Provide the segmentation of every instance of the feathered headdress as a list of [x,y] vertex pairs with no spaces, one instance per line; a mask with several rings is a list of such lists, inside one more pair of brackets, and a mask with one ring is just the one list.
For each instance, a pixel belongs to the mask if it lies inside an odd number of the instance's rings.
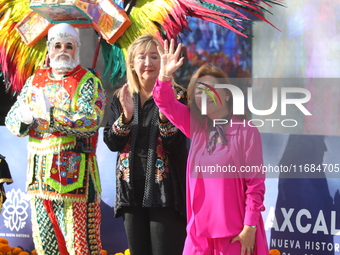
[[263,15],[268,11],[263,5],[268,8],[273,4],[282,5],[282,0],[156,0],[126,0],[122,2],[116,2],[110,0],[2,0],[0,4],[0,68],[7,89],[18,93],[22,88],[27,78],[33,74],[35,70],[43,66],[46,58],[47,50],[45,37],[50,27],[61,22],[67,22],[78,28],[86,28],[93,27],[102,37],[101,44],[105,68],[104,75],[110,75],[110,79],[115,82],[125,75],[125,56],[127,48],[136,38],[145,33],[150,33],[162,39],[178,38],[184,29],[189,29],[187,20],[188,16],[194,17],[218,24],[246,37],[242,22],[251,22],[246,13],[270,23]]

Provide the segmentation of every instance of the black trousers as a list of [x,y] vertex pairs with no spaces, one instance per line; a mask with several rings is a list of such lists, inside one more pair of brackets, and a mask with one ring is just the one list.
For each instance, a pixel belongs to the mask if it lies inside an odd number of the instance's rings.
[[128,241],[128,243],[131,255],[181,255],[183,250],[186,233],[186,221],[179,213],[172,208],[168,207],[152,207],[148,208],[138,207],[122,207],[123,219]]

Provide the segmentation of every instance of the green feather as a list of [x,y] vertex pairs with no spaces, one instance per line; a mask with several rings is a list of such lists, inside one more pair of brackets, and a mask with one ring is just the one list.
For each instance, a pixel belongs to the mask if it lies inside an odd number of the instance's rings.
[[125,59],[124,54],[121,48],[115,44],[109,45],[105,40],[101,40],[101,48],[104,64],[105,67],[103,76],[103,80],[109,80],[113,86],[116,84],[120,82],[120,81],[124,76],[126,72]]

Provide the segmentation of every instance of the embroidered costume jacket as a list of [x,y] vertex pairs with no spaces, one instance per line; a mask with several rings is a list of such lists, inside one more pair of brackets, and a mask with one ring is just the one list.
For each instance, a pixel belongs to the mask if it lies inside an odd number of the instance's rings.
[[[30,106],[34,119],[33,124],[25,125],[20,122],[18,109],[19,103],[17,102],[13,105],[6,118],[5,123],[9,130],[16,136],[29,136],[28,147],[28,166],[27,185],[28,193],[36,197],[47,199],[77,201],[87,201],[88,196],[93,196],[100,193],[100,183],[96,157],[95,155],[97,143],[98,129],[102,120],[106,101],[105,91],[99,78],[90,71],[78,65],[73,71],[60,80],[52,77],[51,68],[39,69],[33,76],[28,79],[20,95],[25,103]],[[45,114],[33,87],[41,88],[51,104],[50,114]]]
[[[122,121],[122,109],[118,97],[114,94],[109,120],[104,130],[104,140],[110,150],[118,152],[116,171],[116,184],[115,217],[121,216],[120,210],[122,206],[165,207],[171,206],[181,213],[185,216],[185,168],[187,156],[186,141],[186,136],[169,122],[163,123],[159,123],[159,110],[155,104],[152,97],[146,101],[142,108],[139,102],[139,94],[134,94],[134,114],[131,123],[125,124]],[[144,178],[145,184],[144,195],[142,205],[138,205],[135,199],[133,180]],[[183,91],[177,90],[177,99],[183,102],[185,98]]]
[[[257,128],[249,126],[235,116],[230,120],[235,124],[228,126],[225,132],[228,142],[224,147],[221,143],[216,143],[216,148],[213,153],[209,154],[207,148],[208,136],[207,132],[208,128],[207,123],[200,123],[190,113],[189,108],[178,103],[173,98],[170,82],[164,82],[157,80],[153,93],[156,104],[172,123],[180,129],[191,139],[191,143],[187,166],[187,218],[188,222],[187,230],[188,235],[210,238],[231,238],[239,234],[242,230],[244,225],[257,225],[256,236],[255,255],[268,254],[268,249],[261,212],[265,209],[263,204],[265,188],[264,181],[264,175],[260,172],[242,172],[246,167],[259,169],[263,163],[261,138]],[[207,168],[215,167],[215,173],[207,172]],[[234,167],[235,172],[226,170],[228,166]],[[224,171],[216,172],[224,167]]]

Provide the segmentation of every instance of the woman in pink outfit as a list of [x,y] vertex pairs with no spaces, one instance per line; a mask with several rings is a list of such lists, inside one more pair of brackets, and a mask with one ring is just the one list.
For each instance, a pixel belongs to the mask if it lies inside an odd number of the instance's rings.
[[[259,169],[263,165],[261,137],[257,129],[248,124],[244,116],[233,116],[233,97],[229,90],[222,88],[214,88],[214,84],[230,84],[224,72],[214,66],[207,64],[198,69],[192,78],[188,87],[189,101],[189,107],[176,101],[171,83],[172,75],[183,63],[183,58],[179,59],[181,44],[175,49],[173,40],[169,46],[166,40],[164,43],[165,53],[159,52],[161,56],[161,66],[160,73],[153,91],[154,100],[159,108],[173,124],[191,139],[191,144],[187,167],[187,235],[183,255],[190,255],[265,255],[269,254],[261,212],[265,209],[263,204],[265,189],[263,173],[250,170]],[[223,122],[227,124],[217,126],[215,122]],[[203,97],[206,96],[206,104],[202,104]],[[206,115],[201,113],[206,111]]]

